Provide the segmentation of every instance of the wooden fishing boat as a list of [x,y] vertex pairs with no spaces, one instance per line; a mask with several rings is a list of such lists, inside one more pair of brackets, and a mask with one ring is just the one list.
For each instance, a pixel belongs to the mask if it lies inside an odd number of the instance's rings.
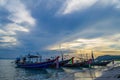
[[[47,60],[43,62],[37,62],[31,63],[29,62],[30,63],[26,62],[16,62],[17,67],[24,68],[46,68],[50,66],[56,61],[59,59],[59,56],[54,59],[52,60]],[[31,57],[27,57],[29,58],[33,58],[33,56]],[[37,55],[36,57],[38,58]],[[35,57],[35,56],[34,55],[34,57]]]
[[[58,62],[59,66],[60,67],[64,66],[66,64],[75,58],[73,56],[72,58],[65,60],[60,61]],[[56,63],[52,63],[54,64],[51,64],[50,68],[55,68],[56,67]]]
[[72,67],[70,68],[77,67],[83,67],[87,68],[91,66],[106,66],[112,61],[100,62],[96,62],[88,63],[88,61],[84,61],[84,62],[75,63],[71,64],[65,64],[64,67]]
[[66,67],[75,68],[84,67],[88,67],[88,65],[84,65],[88,63],[85,61],[83,62],[79,62],[71,64],[66,64],[62,67]]
[[75,58],[73,56],[72,58],[65,60],[59,62],[59,65],[62,66],[63,66]]
[[104,62],[94,62],[90,64],[93,66],[106,66],[112,61],[108,61]]
[[95,61],[93,53],[93,50],[91,54],[92,59],[89,59],[85,61],[83,60],[82,62],[78,62],[71,64],[65,64],[64,67],[73,67],[71,68],[76,67],[86,67],[87,68],[91,66],[105,66],[111,62],[112,61],[106,61],[102,62],[98,61]]

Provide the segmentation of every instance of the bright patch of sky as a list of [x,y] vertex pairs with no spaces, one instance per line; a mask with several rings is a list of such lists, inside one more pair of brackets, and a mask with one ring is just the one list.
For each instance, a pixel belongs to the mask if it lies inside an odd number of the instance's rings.
[[60,13],[64,15],[67,14],[73,13],[79,11],[81,11],[89,8],[92,7],[92,6],[97,7],[93,5],[97,5],[96,4],[100,6],[100,7],[113,6],[115,7],[113,8],[120,8],[120,1],[118,0],[68,0],[62,5],[64,6],[60,9]]

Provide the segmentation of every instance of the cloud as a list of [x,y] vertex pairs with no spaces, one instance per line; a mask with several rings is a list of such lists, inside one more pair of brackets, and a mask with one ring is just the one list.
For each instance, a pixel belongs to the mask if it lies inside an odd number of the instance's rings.
[[[26,49],[28,50],[41,51],[41,54],[47,53],[48,54],[54,50],[55,50],[55,53],[59,48],[60,43],[63,50],[64,49],[79,49],[83,48],[88,49],[93,48],[97,50],[101,50],[106,49],[106,50],[111,49],[115,49],[113,50],[119,49],[119,45],[115,42],[119,42],[120,36],[119,38],[119,33],[120,27],[119,29],[120,22],[119,13],[120,15],[119,6],[119,0],[54,0],[56,1],[50,0],[36,0],[36,2],[33,0],[0,0],[0,48],[1,50],[3,45],[4,46],[5,50],[9,48],[11,49],[17,50],[23,54],[22,52]],[[49,51],[45,53],[44,51]]]
[[17,41],[14,37],[4,36],[6,37],[1,37],[0,43],[1,42],[16,42]]
[[[112,41],[108,42],[103,38],[106,38],[108,36],[118,34],[119,32],[119,18],[118,16],[119,14],[120,13],[113,9],[113,7],[117,6],[116,1],[115,2],[112,0],[111,2],[108,0],[107,1],[101,0],[103,1],[92,0],[86,1],[88,0],[79,0],[77,3],[77,0],[67,0],[60,10],[61,14],[65,12],[67,12],[64,14],[68,14],[73,13],[75,14],[70,15],[60,16],[54,16],[54,14],[48,14],[54,12],[54,10],[49,11],[49,9],[47,13],[47,9],[42,6],[43,8],[42,10],[38,11],[40,19],[38,19],[42,24],[41,28],[44,30],[42,31],[46,34],[40,34],[39,30],[41,29],[37,28],[36,32],[32,40],[35,41],[39,41],[43,43],[38,43],[42,46],[39,45],[38,47],[42,48],[51,49],[55,48],[58,49],[60,44],[64,45],[63,48],[70,48],[67,46],[72,46],[72,48],[80,48],[83,46],[86,48],[90,48],[103,49],[111,49],[107,47],[114,45],[113,44]],[[78,39],[83,39],[83,40],[84,44],[71,42]],[[102,47],[100,48],[100,47],[102,43],[103,41],[105,44],[103,48]],[[81,14],[74,13],[77,11],[83,12]],[[93,44],[92,40],[93,41],[96,41],[94,40],[98,40],[98,44],[97,42]],[[42,37],[43,38],[35,38],[39,36],[38,35]],[[37,46],[37,43],[35,42],[32,43],[34,43],[33,46],[36,43]],[[72,5],[72,8],[68,7]],[[86,43],[85,45],[85,43],[84,41],[86,41]],[[96,46],[96,45],[100,45],[100,46]],[[90,43],[87,43],[87,42],[91,42]],[[36,12],[38,10],[37,8]],[[84,12],[81,11],[85,10],[84,11]],[[37,13],[36,17],[38,15]],[[89,8],[90,10],[87,9]],[[48,40],[50,41],[45,41]],[[43,13],[42,11],[43,9]],[[68,45],[67,43],[68,41]],[[103,3],[105,4],[102,4]],[[111,4],[108,4],[109,3]],[[80,5],[81,4],[83,5]],[[96,9],[97,8],[99,9]],[[105,43],[106,42],[108,43]],[[82,46],[79,46],[80,45]],[[93,47],[94,46],[96,47]],[[106,45],[106,48],[105,47]]]
[[[26,6],[20,1],[22,0],[0,0],[1,16],[2,14],[3,16],[2,12],[6,11],[7,14],[4,15],[6,17],[2,17],[0,18],[1,20],[2,22],[1,23],[0,27],[1,27],[0,31],[1,35],[0,33],[0,37],[2,40],[0,41],[1,43],[1,45],[8,46],[8,45],[11,46],[15,45],[17,46],[19,42],[17,41],[19,41],[16,36],[18,35],[18,32],[29,32],[29,29],[33,26],[35,26],[36,22],[35,20],[31,15],[30,9],[29,11]],[[5,20],[3,25],[2,21],[3,23],[3,21],[2,20]]]
[[1,43],[0,48],[6,48],[15,46],[19,44],[19,43],[15,37],[5,36],[4,37],[0,37],[0,45]]
[[9,31],[14,31],[12,32],[19,31],[28,32],[30,31],[26,28],[20,25],[18,25],[14,23],[15,24],[7,24],[6,26],[6,30]]
[[[65,36],[62,40],[57,43],[50,46],[49,45],[47,49],[54,50],[59,50],[59,45],[63,46],[60,48],[68,50],[71,49],[75,49],[73,50],[80,49],[88,49],[103,50],[119,50],[120,46],[118,44],[120,38],[119,31],[120,28],[119,27],[120,23],[119,25],[120,20],[118,16],[117,18],[117,14],[115,15],[114,15],[102,18],[101,16],[99,19],[100,20],[94,20],[92,17],[92,20],[93,21],[89,20],[90,24],[88,22],[86,25],[82,25],[85,27],[81,30],[81,27],[78,27],[76,31],[75,30],[74,34],[69,35],[71,36]],[[95,15],[94,16],[95,18]]]
[[63,6],[64,7],[60,10],[63,10],[62,14],[68,14],[75,11],[80,10],[82,10],[87,8],[91,6],[96,2],[98,1],[95,0],[67,0]]
[[[57,50],[61,49],[65,50],[71,50],[69,49],[73,50],[71,49],[75,50],[79,49],[94,50],[92,49],[97,50],[102,50],[100,51],[105,50],[119,50],[120,46],[117,45],[120,41],[118,41],[120,38],[120,34],[114,34],[116,35],[106,36],[98,38],[87,39],[83,38],[84,39],[80,38],[79,38],[69,42],[65,42],[60,44],[61,46],[61,48],[60,48],[58,44],[53,46],[49,47],[50,50]],[[116,41],[117,39],[117,43]]]
[[114,6],[114,8],[120,8],[120,1],[118,0],[99,0],[101,1],[97,0],[67,0],[63,5],[61,8],[58,12],[59,13],[64,15],[67,14],[73,13],[77,11],[82,11],[91,7],[95,5],[99,6],[100,7]]
[[120,8],[119,5],[120,7],[120,1],[118,0],[102,0],[97,2],[99,2],[99,4],[104,5],[101,7],[108,6],[113,6],[115,8]]
[[6,4],[6,1],[4,0],[0,0],[0,6],[2,6]]
[[[2,3],[3,8],[4,7],[11,13],[8,17],[8,19],[14,22],[15,23],[21,24],[26,23],[31,25],[35,25],[35,19],[31,16],[30,12],[20,0],[16,0],[18,1],[14,0],[13,1],[7,0],[3,0]],[[9,4],[8,5],[8,3],[9,3]]]
[[0,29],[0,36],[13,36],[17,35],[17,32],[20,31],[25,32],[29,32],[29,29],[28,28],[24,26],[24,27],[20,25],[18,25],[15,23],[11,23],[4,25],[3,29]]

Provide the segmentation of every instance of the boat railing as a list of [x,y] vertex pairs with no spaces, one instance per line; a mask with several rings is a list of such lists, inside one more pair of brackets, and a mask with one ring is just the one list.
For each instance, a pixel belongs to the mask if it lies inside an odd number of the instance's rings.
[[20,63],[25,64],[38,63],[45,62],[53,60],[55,60],[60,57],[52,58],[41,59],[40,57],[39,57],[36,56],[32,57],[23,57],[18,59],[20,60],[16,60],[16,63],[20,64],[18,63],[22,64]]

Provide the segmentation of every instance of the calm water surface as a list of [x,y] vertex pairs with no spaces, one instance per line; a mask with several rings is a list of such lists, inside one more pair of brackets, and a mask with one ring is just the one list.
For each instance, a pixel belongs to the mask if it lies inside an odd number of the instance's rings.
[[0,60],[0,80],[94,80],[96,76],[97,77],[101,75],[101,70],[94,71],[96,70],[92,69],[94,70],[87,70],[83,69],[81,70],[80,68],[78,69],[65,68],[57,69],[40,69],[34,70],[26,69],[16,68],[13,62],[13,60]]

